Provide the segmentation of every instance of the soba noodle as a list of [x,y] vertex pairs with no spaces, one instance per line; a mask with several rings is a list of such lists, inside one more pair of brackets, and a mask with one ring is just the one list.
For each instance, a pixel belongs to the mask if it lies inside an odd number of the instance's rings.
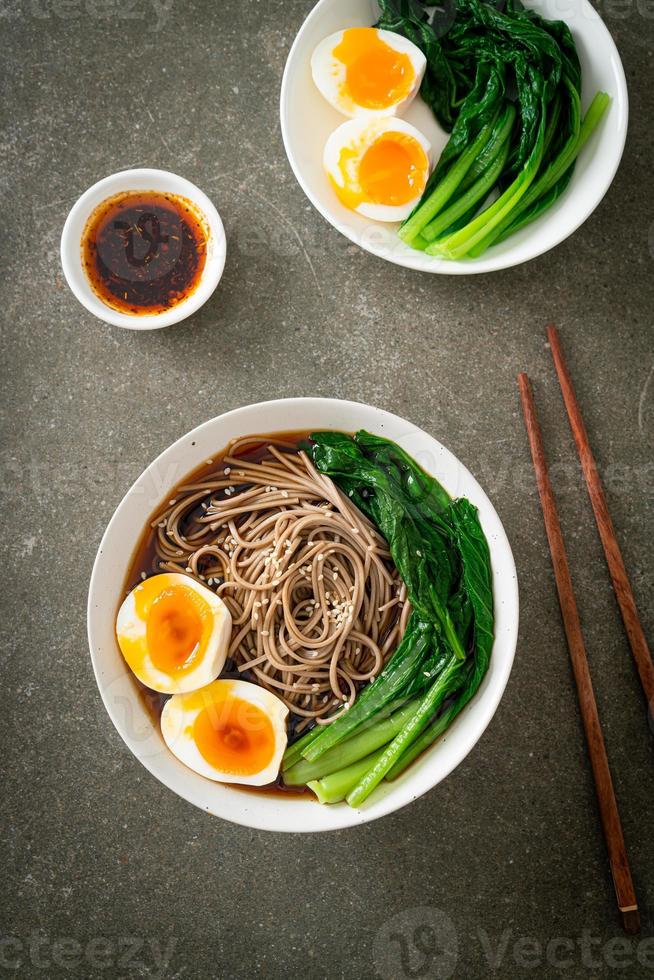
[[281,697],[295,717],[299,731],[313,719],[326,724],[352,705],[362,684],[375,678],[404,632],[410,610],[404,586],[390,558],[386,543],[375,528],[330,479],[317,471],[305,453],[277,440],[255,459],[242,456],[262,445],[260,437],[235,442],[214,472],[179,488],[175,499],[152,521],[156,532],[153,571],[185,572],[216,591],[228,606],[234,622],[229,654],[236,669]]

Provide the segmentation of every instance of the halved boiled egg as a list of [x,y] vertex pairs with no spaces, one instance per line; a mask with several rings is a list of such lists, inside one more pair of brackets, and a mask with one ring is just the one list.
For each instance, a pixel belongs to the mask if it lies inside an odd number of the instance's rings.
[[351,117],[383,113],[393,115],[408,105],[419,89],[426,68],[426,60],[419,48],[407,39],[396,33],[369,27],[354,27],[337,32],[324,39],[314,50],[311,61],[312,76],[317,87],[326,100],[339,111]]
[[155,691],[172,694],[192,691],[205,685],[216,678],[224,666],[231,635],[231,614],[223,601],[206,587],[183,574],[165,573],[146,579],[132,590],[120,607],[116,624],[116,633],[119,646],[128,665],[142,683]]
[[259,786],[271,783],[276,779],[287,742],[286,723],[288,708],[280,699],[265,689],[241,680],[219,679],[197,691],[175,695],[166,702],[161,717],[161,728],[164,740],[175,756],[193,771],[214,781],[247,784]]
[[432,146],[422,133],[400,118],[378,117],[373,119],[353,119],[342,124],[329,137],[324,147],[323,164],[338,197],[345,206],[373,220],[386,221],[400,221],[409,215],[423,193],[429,176]]

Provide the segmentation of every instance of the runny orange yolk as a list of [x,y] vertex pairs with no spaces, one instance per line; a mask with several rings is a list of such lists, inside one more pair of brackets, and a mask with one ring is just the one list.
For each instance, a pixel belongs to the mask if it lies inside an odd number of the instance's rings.
[[396,104],[409,95],[415,78],[415,73],[409,56],[392,48],[381,39],[377,30],[363,27],[346,29],[340,42],[333,50],[333,56],[346,67],[342,95],[361,107],[375,110],[387,108]]
[[198,592],[181,583],[161,582],[167,576],[154,576],[140,584],[133,592],[135,618],[142,628],[132,633],[118,633],[117,638],[122,653],[131,669],[140,677],[150,661],[155,669],[170,676],[182,674],[196,667],[203,656],[210,638],[214,623],[214,617],[210,606]]
[[427,180],[429,165],[426,153],[418,141],[404,132],[384,132],[362,152],[360,146],[347,146],[342,148],[338,164],[344,186],[332,180],[337,195],[346,206],[353,209],[363,203],[397,206],[407,204],[422,193]]
[[205,760],[218,771],[233,775],[250,775],[261,772],[271,761],[275,750],[275,738],[272,724],[268,716],[262,709],[248,701],[235,697],[227,697],[209,705],[197,714],[193,728],[193,737],[198,749]]
[[155,667],[164,672],[170,674],[182,669],[198,650],[201,642],[203,631],[203,621],[195,603],[189,600],[190,590],[178,588],[168,589],[153,602],[147,617],[146,632],[147,644],[151,659]]

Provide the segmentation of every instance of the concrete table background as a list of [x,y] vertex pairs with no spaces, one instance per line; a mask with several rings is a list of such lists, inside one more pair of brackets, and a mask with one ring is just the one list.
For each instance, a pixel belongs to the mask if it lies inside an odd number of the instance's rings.
[[[30,976],[313,977],[645,977],[654,975],[654,921],[653,744],[542,332],[547,320],[559,323],[648,635],[654,641],[652,550],[654,527],[651,137],[652,10],[634,0],[601,8],[623,56],[633,104],[624,164],[603,204],[571,240],[526,266],[488,277],[430,277],[394,267],[351,247],[312,210],[294,181],[281,146],[276,107],[284,59],[311,0],[236,3],[169,0],[18,0],[0,5],[4,64],[3,211],[3,541],[11,571],[3,587],[0,731],[4,767],[1,972]],[[110,724],[95,688],[85,637],[86,587],[99,538],[116,504],[147,462],[185,431],[215,414],[257,399],[314,393],[363,400],[406,416],[438,437],[468,465],[493,498],[514,548],[521,584],[522,621],[515,669],[499,711],[479,746],[447,781],[408,809],[366,827],[321,837],[267,835],[206,817],[162,787],[131,757]],[[213,299],[191,322],[142,336],[106,326],[88,316],[64,286],[58,256],[59,234],[69,207],[86,187],[109,172],[132,166],[163,167],[185,175],[209,192],[225,219],[229,243],[225,277]],[[515,383],[521,368],[533,376],[578,592],[593,673],[643,916],[643,938],[622,945]]]

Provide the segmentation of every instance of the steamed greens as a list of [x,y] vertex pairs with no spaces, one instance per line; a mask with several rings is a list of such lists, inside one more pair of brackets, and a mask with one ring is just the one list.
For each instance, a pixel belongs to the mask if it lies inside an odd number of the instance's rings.
[[450,137],[417,207],[400,228],[400,237],[411,246],[448,259],[474,258],[537,218],[564,192],[571,178],[576,157],[610,103],[608,95],[597,92],[583,120],[581,113],[581,70],[573,38],[566,23],[546,20],[516,0],[504,3],[479,0],[453,0],[440,9],[425,0],[380,0],[381,16],[376,26],[406,36],[424,52],[428,62],[420,93]]
[[295,785],[308,782],[324,803],[343,798],[358,807],[384,778],[393,778],[448,727],[479,687],[489,663],[493,641],[493,605],[489,550],[474,506],[464,498],[452,500],[442,486],[396,444],[363,431],[353,437],[335,432],[314,433],[310,453],[318,471],[327,474],[382,533],[406,587],[412,610],[404,637],[377,678],[363,689],[351,708],[330,724],[311,731],[287,750],[283,766],[285,782]]

